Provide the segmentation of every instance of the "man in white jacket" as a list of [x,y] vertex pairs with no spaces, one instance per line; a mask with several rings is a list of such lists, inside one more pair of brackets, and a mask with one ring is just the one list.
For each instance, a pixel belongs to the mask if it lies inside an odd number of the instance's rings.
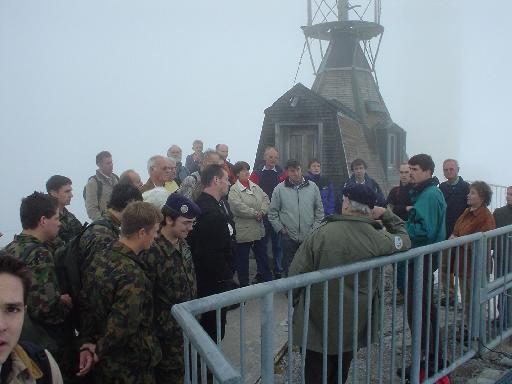
[[286,167],[288,177],[275,188],[273,192],[268,217],[271,224],[276,233],[280,234],[283,253],[283,269],[286,277],[288,273],[288,268],[291,263],[296,252],[300,245],[314,228],[318,226],[324,217],[323,206],[319,190],[315,183],[310,182],[303,177],[301,167],[298,161],[294,160],[288,160]]

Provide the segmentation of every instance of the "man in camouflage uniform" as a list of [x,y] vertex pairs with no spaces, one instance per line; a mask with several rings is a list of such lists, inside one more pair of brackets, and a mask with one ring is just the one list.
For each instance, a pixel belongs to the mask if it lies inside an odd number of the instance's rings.
[[147,260],[151,278],[155,284],[154,290],[155,310],[155,329],[162,351],[162,359],[154,371],[157,383],[166,383],[173,384],[183,383],[184,364],[183,339],[179,326],[172,316],[170,310],[173,305],[196,298],[197,292],[196,277],[190,249],[185,239],[192,228],[196,218],[201,212],[199,208],[192,200],[177,194],[171,194],[162,209],[164,218],[159,236],[149,251]]
[[21,222],[23,230],[11,243],[6,246],[3,252],[22,260],[26,263],[32,274],[32,285],[28,293],[27,306],[28,312],[22,332],[21,339],[34,342],[50,350],[59,364],[66,383],[71,382],[75,374],[75,366],[78,361],[78,355],[73,348],[73,330],[69,317],[72,307],[71,297],[67,294],[62,294],[59,287],[52,254],[46,243],[56,238],[60,227],[58,201],[53,197],[36,191],[33,194],[23,199],[21,204],[20,211]]
[[121,221],[121,237],[103,252],[96,254],[83,275],[83,301],[86,305],[82,318],[83,322],[81,338],[96,345],[95,351],[99,361],[94,369],[96,378],[98,383],[149,384],[155,383],[154,368],[161,359],[161,350],[153,328],[153,285],[146,271],[147,266],[142,259],[143,250],[148,250],[157,232],[161,216],[157,209],[148,202],[132,202],[124,210]]
[[66,206],[68,206],[73,196],[72,189],[72,181],[67,177],[59,175],[54,175],[47,180],[46,187],[48,194],[54,197],[58,200],[59,210],[59,217],[61,224],[58,235],[58,239],[65,243],[71,240],[75,236],[80,233],[82,226],[81,222],[72,213],[67,210]]
[[102,215],[100,219],[93,221],[89,227],[81,235],[79,244],[80,252],[78,263],[82,272],[86,269],[88,264],[95,254],[103,250],[111,243],[119,238],[119,229],[121,221],[121,214],[130,201],[142,201],[142,196],[138,188],[130,184],[117,184],[113,189],[108,206],[107,211]]

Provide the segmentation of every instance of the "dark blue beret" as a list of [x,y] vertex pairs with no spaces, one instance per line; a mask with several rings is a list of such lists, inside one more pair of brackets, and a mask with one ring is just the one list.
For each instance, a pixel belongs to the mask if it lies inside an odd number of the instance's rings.
[[369,208],[373,209],[376,203],[377,199],[377,194],[371,188],[364,184],[352,183],[348,185],[343,189],[343,195],[349,198],[349,200],[357,202],[363,204],[367,205]]
[[188,198],[182,195],[174,193],[168,197],[163,209],[167,208],[181,216],[191,219],[198,217],[201,213],[199,206],[194,202]]

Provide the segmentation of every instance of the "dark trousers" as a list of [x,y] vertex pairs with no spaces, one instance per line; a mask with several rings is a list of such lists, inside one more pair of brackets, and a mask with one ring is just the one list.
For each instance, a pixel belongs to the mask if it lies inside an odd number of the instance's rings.
[[[216,311],[211,311],[203,314],[201,316],[200,324],[215,343],[217,340]],[[225,332],[226,318],[227,308],[221,308],[221,335],[220,339],[222,340],[224,338]]]
[[406,265],[406,261],[397,263],[397,287],[400,292],[403,296],[405,293],[405,283]]
[[[425,255],[422,280],[423,278],[423,291],[421,303],[422,312],[421,321],[421,351],[423,356],[426,351],[427,342],[429,343],[429,361],[432,362],[435,355],[434,347],[435,333],[438,328],[437,321],[437,308],[433,301],[433,289],[434,275],[431,276],[432,285],[428,288],[428,271],[429,269],[427,257]],[[410,262],[408,266],[407,297],[407,315],[409,327],[412,335],[413,325],[413,294],[414,272],[414,263]],[[430,288],[431,305],[429,309],[427,306],[427,296]],[[441,343],[438,344],[438,359],[442,359]],[[430,322],[427,324],[427,314],[430,309]],[[429,332],[429,336],[427,341],[427,329]]]
[[291,239],[288,235],[282,235],[281,239],[281,243],[283,252],[283,271],[286,277],[288,274],[288,270],[290,265],[293,260],[294,256],[298,249],[301,243],[299,241]]
[[[310,384],[322,383],[323,365],[323,354],[311,350],[307,350],[305,364],[305,383]],[[338,383],[338,355],[327,355],[327,383],[332,383],[334,384]],[[343,352],[342,357],[342,379],[341,384],[345,383],[347,379],[353,355],[352,350],[347,352]]]
[[235,263],[240,286],[245,286],[249,285],[249,255],[251,248],[253,249],[255,256],[257,267],[257,277],[260,283],[272,280],[272,275],[268,261],[266,249],[266,243],[263,238],[252,242],[242,243],[236,244]]
[[[265,235],[264,240],[265,248],[270,240],[271,241],[272,247],[272,251],[274,266],[274,274],[279,274],[283,273],[282,260],[281,238],[280,234],[276,233],[268,220],[267,216],[265,216],[264,219]],[[258,273],[260,272],[258,269]]]

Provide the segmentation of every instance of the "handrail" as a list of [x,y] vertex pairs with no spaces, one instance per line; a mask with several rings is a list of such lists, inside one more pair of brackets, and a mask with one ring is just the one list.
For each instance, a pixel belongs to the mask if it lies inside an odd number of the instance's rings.
[[[422,304],[421,297],[425,284],[433,284],[430,280],[422,283],[423,267],[422,259],[428,261],[443,258],[449,259],[457,253],[452,270],[458,273],[460,267],[470,258],[473,268],[471,274],[464,278],[464,287],[469,278],[473,279],[471,298],[462,299],[471,301],[468,322],[470,347],[463,354],[461,345],[460,356],[455,358],[448,366],[439,366],[435,375],[428,378],[424,383],[432,383],[482,351],[482,345],[493,345],[499,342],[496,337],[496,324],[492,333],[488,330],[490,318],[487,313],[491,300],[496,301],[496,295],[507,296],[507,291],[512,289],[512,272],[502,273],[490,282],[486,275],[486,264],[492,248],[492,241],[512,239],[512,225],[490,231],[464,236],[390,255],[371,258],[333,268],[320,270],[241,288],[193,300],[173,306],[172,313],[182,328],[185,336],[187,360],[189,342],[192,346],[193,353],[198,352],[202,360],[218,382],[231,384],[242,383],[243,376],[231,363],[197,321],[196,315],[256,299],[262,299],[262,327],[261,331],[262,345],[262,380],[269,383],[273,382],[272,365],[273,360],[272,349],[272,311],[273,295],[279,293],[290,294],[300,288],[306,288],[306,301],[309,303],[310,287],[316,284],[333,280],[344,281],[345,277],[354,275],[356,280],[359,273],[379,269],[407,261],[413,266],[415,272],[413,286],[414,291],[412,350],[412,382],[419,382],[413,378],[419,371],[419,358],[421,331],[421,316]],[[472,254],[458,251],[451,253],[455,249],[465,250],[472,243]],[[503,321],[501,327],[501,335],[509,335],[512,330],[503,328]],[[459,346],[456,342],[450,342],[454,353]],[[428,307],[433,306],[431,295],[428,291]],[[449,341],[445,340],[443,346],[446,354]],[[288,304],[289,308],[288,319],[291,320],[289,296]],[[433,272],[430,265],[425,273]],[[326,293],[324,284],[324,300],[328,299]],[[449,327],[455,327],[456,319]],[[397,310],[393,300],[393,311]],[[445,324],[445,337],[448,328]],[[309,313],[308,304],[305,311]],[[436,350],[440,343],[436,342]],[[393,297],[396,295],[394,286]],[[506,250],[510,253],[508,244]],[[445,318],[448,313],[445,308]]]

